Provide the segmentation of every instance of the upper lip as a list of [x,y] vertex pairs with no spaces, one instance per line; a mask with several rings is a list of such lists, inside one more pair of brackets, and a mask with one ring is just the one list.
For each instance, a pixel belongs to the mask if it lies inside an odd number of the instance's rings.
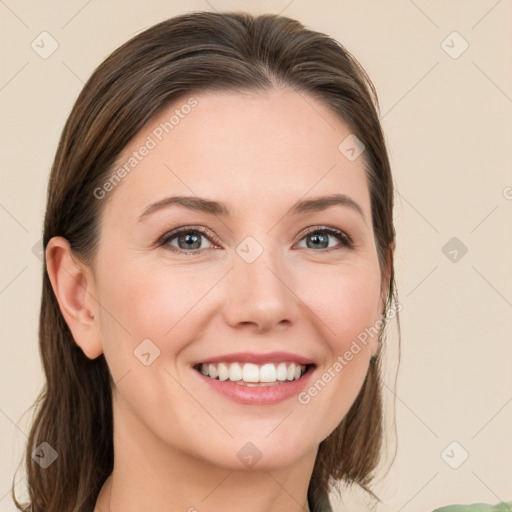
[[248,352],[241,352],[226,354],[205,359],[195,362],[193,366],[203,363],[204,364],[224,362],[246,362],[255,364],[259,364],[289,361],[298,363],[301,365],[307,365],[314,364],[314,361],[308,358],[288,352],[279,351],[279,352],[260,353]]

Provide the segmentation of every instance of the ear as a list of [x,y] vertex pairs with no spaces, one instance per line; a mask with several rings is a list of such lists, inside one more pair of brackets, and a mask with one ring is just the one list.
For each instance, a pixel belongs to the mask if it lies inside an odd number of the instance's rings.
[[62,314],[72,334],[75,341],[89,359],[94,359],[103,353],[103,349],[99,336],[99,308],[94,287],[94,280],[91,270],[85,265],[80,263],[73,254],[68,241],[62,237],[53,237],[47,245],[46,254],[47,271]]

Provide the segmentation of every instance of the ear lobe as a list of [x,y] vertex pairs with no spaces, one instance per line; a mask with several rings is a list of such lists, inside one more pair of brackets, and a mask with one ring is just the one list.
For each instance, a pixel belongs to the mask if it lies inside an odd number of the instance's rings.
[[76,342],[88,358],[94,359],[103,353],[103,348],[98,335],[99,331],[99,310],[94,289],[93,276],[87,267],[79,262],[73,254],[68,241],[62,237],[53,237],[49,242],[46,249],[46,259],[48,275],[62,314]]

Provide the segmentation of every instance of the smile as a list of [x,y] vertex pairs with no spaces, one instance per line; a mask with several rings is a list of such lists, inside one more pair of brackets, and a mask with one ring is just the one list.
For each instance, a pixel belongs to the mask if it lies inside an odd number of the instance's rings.
[[233,362],[220,362],[207,364],[201,363],[193,367],[205,376],[222,381],[227,381],[250,385],[273,385],[300,379],[306,372],[309,366],[315,365],[302,365],[293,362],[267,363],[259,365],[253,363]]

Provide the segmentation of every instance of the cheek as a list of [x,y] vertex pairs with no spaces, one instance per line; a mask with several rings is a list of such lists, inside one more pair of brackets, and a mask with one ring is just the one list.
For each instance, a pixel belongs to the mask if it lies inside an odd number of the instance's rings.
[[[302,278],[303,290],[300,295],[311,309],[319,318],[323,326],[321,331],[325,333],[325,339],[329,340],[329,344],[334,357],[344,352],[358,336],[373,325],[378,319],[378,312],[380,293],[379,281],[380,275],[377,267],[367,264],[345,266],[341,265],[330,272],[319,273],[309,278]],[[366,348],[363,343],[361,347]]]
[[310,413],[323,418],[322,427],[322,439],[332,432],[348,412],[360,391],[367,373],[371,349],[375,347],[378,339],[378,332],[370,330],[378,319],[377,314],[379,302],[379,282],[380,274],[377,266],[368,265],[341,266],[328,275],[317,276],[308,283],[308,305],[321,320],[319,324],[323,337],[329,355],[318,370],[316,377],[298,398],[306,410],[312,408]]
[[201,321],[202,301],[221,276],[216,273],[178,266],[171,267],[164,264],[139,265],[134,261],[123,261],[109,262],[106,257],[98,270],[98,281],[103,284],[98,290],[98,297],[101,304],[101,332],[105,351],[116,352],[115,359],[119,361],[122,352],[133,357],[133,350],[145,339],[153,340],[161,351],[177,353],[181,350],[180,339],[185,343],[191,326]]

